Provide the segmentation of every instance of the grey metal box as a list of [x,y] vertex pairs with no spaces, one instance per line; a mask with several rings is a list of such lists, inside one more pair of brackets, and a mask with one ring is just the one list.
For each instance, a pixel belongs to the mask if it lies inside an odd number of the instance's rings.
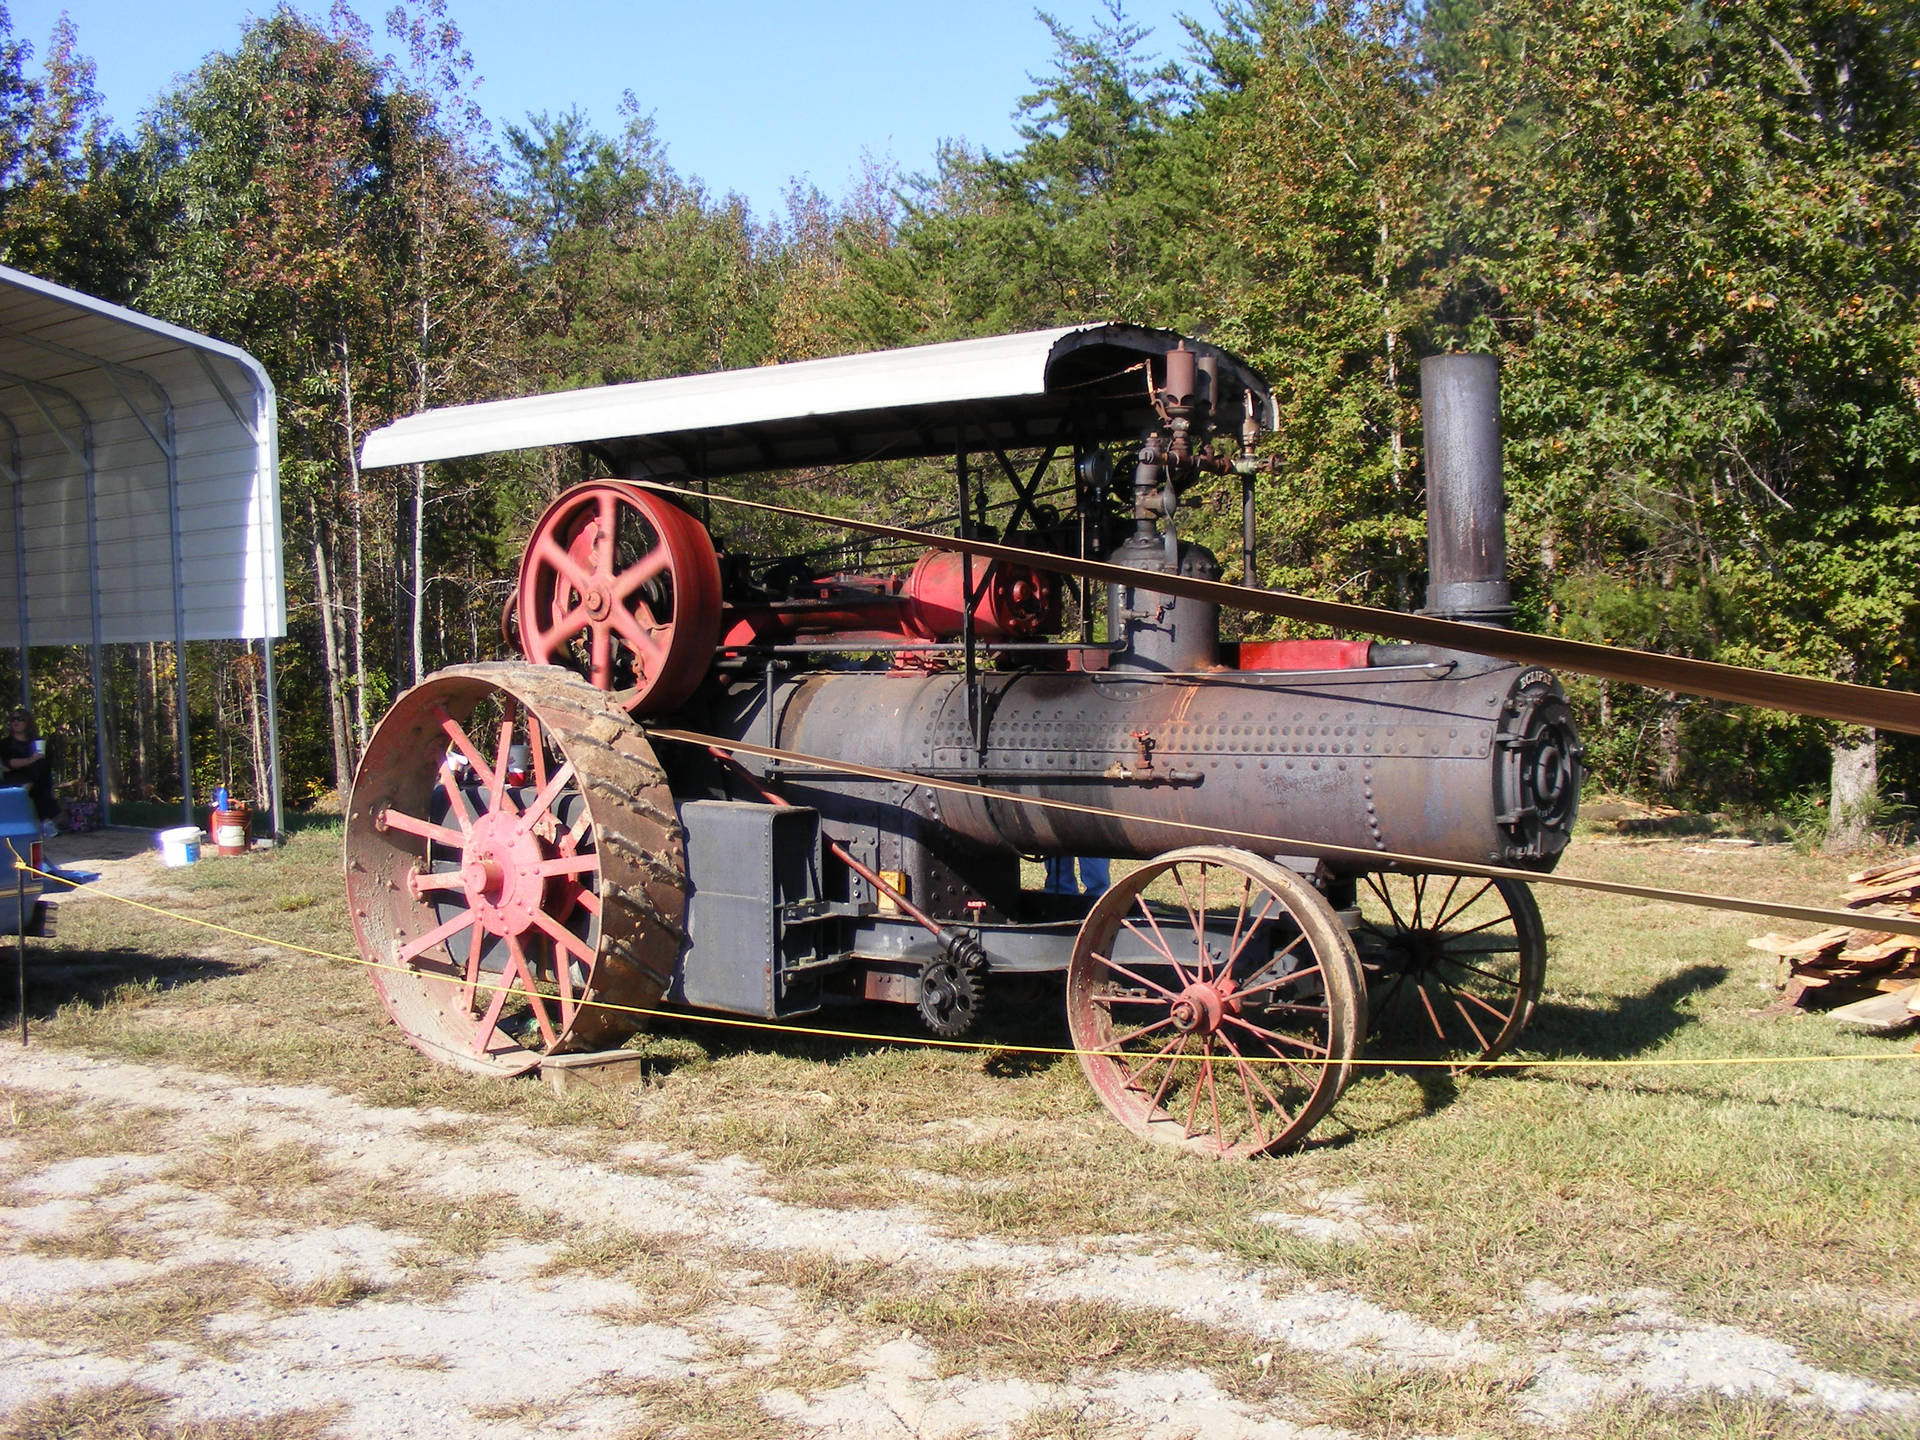
[[668,993],[673,1001],[697,1007],[766,1018],[779,1018],[816,1011],[821,1005],[820,970],[833,926],[826,922],[821,890],[823,846],[817,810],[728,801],[689,801],[679,808],[687,834],[687,855],[691,894],[688,910],[689,942]]

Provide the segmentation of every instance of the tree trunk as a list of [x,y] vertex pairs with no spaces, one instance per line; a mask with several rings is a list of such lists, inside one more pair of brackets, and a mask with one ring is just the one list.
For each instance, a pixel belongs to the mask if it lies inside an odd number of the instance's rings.
[[349,479],[352,565],[353,575],[351,643],[354,684],[352,712],[356,754],[364,751],[369,732],[367,705],[368,684],[365,653],[365,634],[367,627],[365,599],[363,495],[353,408],[353,394],[347,342],[343,336],[340,343],[342,358],[342,411],[345,443],[344,447]]
[[1683,764],[1681,745],[1680,718],[1677,696],[1672,692],[1665,692],[1658,726],[1659,752],[1658,782],[1662,790],[1670,794],[1678,788],[1682,774]]
[[1831,742],[1832,762],[1828,827],[1824,847],[1828,852],[1844,852],[1859,848],[1872,838],[1877,798],[1877,733],[1872,729],[1844,731]]
[[134,767],[134,794],[142,801],[153,799],[151,777],[154,738],[153,727],[155,699],[153,644],[149,642],[134,646],[136,681]]
[[349,742],[350,724],[343,693],[341,657],[334,624],[335,611],[326,552],[316,503],[309,497],[309,506],[312,525],[315,582],[322,629],[323,672],[327,696],[334,765],[334,787],[343,791],[352,773],[352,750]]
[[232,788],[232,774],[231,739],[227,698],[228,681],[231,670],[230,665],[222,664],[217,648],[215,652],[213,693],[216,740],[219,759],[216,771],[216,783]]
[[423,643],[423,533],[426,486],[426,466],[417,463],[413,468],[413,485],[411,528],[411,562],[409,566],[411,635],[411,684],[418,685],[424,676]]
[[250,723],[253,784],[251,792],[252,802],[256,808],[264,809],[268,803],[269,779],[260,695],[264,668],[262,660],[255,656],[253,640],[245,641],[247,651],[245,669],[245,702]]
[[[182,767],[179,753],[178,678],[185,662],[181,647],[169,644],[167,648],[171,661],[164,674],[156,674],[156,682],[160,728],[166,739],[164,751],[171,761],[166,772],[171,780],[177,776]],[[184,767],[191,773],[190,758]]]

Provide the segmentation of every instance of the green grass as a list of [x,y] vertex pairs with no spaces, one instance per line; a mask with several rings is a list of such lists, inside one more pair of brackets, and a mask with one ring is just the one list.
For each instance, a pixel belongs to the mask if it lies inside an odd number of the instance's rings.
[[[1530,1284],[1603,1295],[1645,1287],[1666,1291],[1682,1315],[1731,1323],[1794,1345],[1809,1362],[1895,1384],[1920,1385],[1912,1336],[1920,1305],[1920,1086],[1914,1063],[1697,1068],[1539,1069],[1453,1078],[1439,1072],[1366,1072],[1300,1154],[1228,1167],[1133,1143],[1097,1107],[1071,1058],[936,1050],[670,1022],[638,1042],[658,1058],[643,1088],[554,1095],[538,1084],[480,1080],[425,1062],[385,1022],[362,970],[307,955],[277,954],[93,900],[64,914],[56,954],[74,965],[38,968],[31,1003],[40,1040],[273,1080],[323,1082],[378,1104],[433,1104],[547,1126],[556,1160],[645,1138],[711,1157],[737,1152],[764,1166],[771,1191],[811,1205],[920,1205],[951,1231],[1029,1238],[1124,1233],[1211,1247],[1275,1269],[1277,1286],[1318,1278],[1449,1327],[1473,1320],[1487,1337],[1534,1341],[1597,1321],[1531,1315],[1523,1303]],[[1545,999],[1520,1053],[1535,1058],[1653,1060],[1908,1053],[1912,1042],[1852,1036],[1818,1015],[1768,1016],[1774,964],[1744,944],[1767,921],[1541,887],[1551,955]],[[178,908],[323,950],[349,952],[335,834],[298,835],[284,851],[164,874]],[[1567,857],[1568,871],[1645,884],[1830,904],[1847,864],[1783,847],[1690,854],[1687,840],[1584,841]],[[1404,1231],[1357,1245],[1324,1245],[1254,1221],[1260,1212],[1311,1209],[1317,1192],[1351,1186]],[[1575,1430],[1606,1437],[1685,1433],[1685,1408],[1597,1410]],[[1004,1042],[1065,1043],[1055,1009],[1031,1006],[991,1010],[987,1034]],[[1774,1409],[1720,1407],[1706,1433],[1771,1435]],[[858,1011],[857,1028],[913,1032],[897,1012]],[[1456,1388],[1415,1412],[1460,1415],[1473,1408]],[[685,1293],[692,1277],[661,1276],[662,1294]],[[1472,1382],[1492,1394],[1508,1381],[1498,1374]]]

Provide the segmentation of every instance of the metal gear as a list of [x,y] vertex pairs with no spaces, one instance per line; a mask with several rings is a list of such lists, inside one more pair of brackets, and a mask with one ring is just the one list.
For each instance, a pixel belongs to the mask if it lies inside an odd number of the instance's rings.
[[984,998],[986,961],[977,941],[972,936],[949,934],[947,952],[927,960],[920,967],[918,1012],[929,1033],[943,1039],[958,1039],[971,1031],[979,1019]]

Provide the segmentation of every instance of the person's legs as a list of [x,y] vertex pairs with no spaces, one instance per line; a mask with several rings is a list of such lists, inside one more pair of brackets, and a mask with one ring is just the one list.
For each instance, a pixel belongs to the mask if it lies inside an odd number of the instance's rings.
[[1104,857],[1081,857],[1079,861],[1079,872],[1084,892],[1090,896],[1097,896],[1105,893],[1110,887],[1110,861]]
[[21,773],[25,778],[25,782],[35,806],[38,817],[44,822],[53,820],[59,814],[59,804],[54,795],[50,767],[44,759]]

